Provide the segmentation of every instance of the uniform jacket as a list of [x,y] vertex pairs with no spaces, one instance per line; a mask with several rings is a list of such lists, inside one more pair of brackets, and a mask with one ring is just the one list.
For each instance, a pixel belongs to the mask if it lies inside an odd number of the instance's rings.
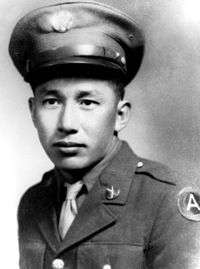
[[[57,225],[56,206],[57,200],[54,170],[45,174],[42,181],[28,190],[24,195],[20,203],[18,212],[19,230],[20,269],[52,269],[52,262],[56,259],[64,260],[64,267],[59,268],[72,269],[156,269],[195,269],[200,268],[200,222],[189,220],[180,214],[177,204],[178,194],[184,186],[177,183],[180,179],[166,167],[158,163],[143,159],[136,156],[124,141],[120,150],[103,171],[84,201],[77,215],[64,240],[60,240]],[[120,190],[119,195],[113,199],[108,199],[105,189],[112,186],[116,190]]]

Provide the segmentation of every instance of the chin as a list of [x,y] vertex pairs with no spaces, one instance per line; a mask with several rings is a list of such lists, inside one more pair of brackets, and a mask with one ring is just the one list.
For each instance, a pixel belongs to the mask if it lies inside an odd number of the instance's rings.
[[54,162],[55,166],[61,169],[68,170],[80,170],[87,169],[88,165],[89,166],[91,165],[86,161],[78,159],[70,158],[69,158],[66,160],[67,159],[63,160]]

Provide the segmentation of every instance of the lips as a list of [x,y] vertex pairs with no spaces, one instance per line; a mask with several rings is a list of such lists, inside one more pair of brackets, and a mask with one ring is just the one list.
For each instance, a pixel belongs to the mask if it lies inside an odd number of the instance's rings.
[[55,147],[62,156],[67,157],[72,157],[78,155],[76,154],[80,154],[80,149],[86,147],[85,144],[78,143],[69,141],[69,142],[62,141],[58,141],[54,143],[53,142],[53,147]]
[[72,148],[85,147],[85,145],[80,143],[70,142],[71,141],[67,142],[63,141],[59,141],[54,143],[53,144],[54,147],[63,148]]

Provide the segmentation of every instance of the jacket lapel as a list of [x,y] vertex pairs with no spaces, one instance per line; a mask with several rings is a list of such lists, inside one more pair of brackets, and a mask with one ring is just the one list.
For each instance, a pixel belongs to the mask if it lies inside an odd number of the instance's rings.
[[57,218],[55,206],[57,204],[56,189],[57,191],[54,177],[52,176],[53,177],[49,179],[50,183],[46,184],[46,183],[42,185],[40,196],[40,200],[38,201],[38,205],[39,205],[36,211],[35,217],[38,224],[40,230],[43,236],[49,245],[55,253],[58,249],[60,244],[60,239],[57,226]]
[[[133,153],[125,141],[122,145],[120,150],[103,172],[88,195],[80,209],[78,214],[66,235],[65,239],[60,243],[59,253],[68,248],[87,239],[93,235],[115,224],[123,208],[126,203],[128,196],[133,177],[134,169],[136,166],[138,158]],[[118,196],[113,199],[108,199],[106,190],[111,187],[116,191],[119,190],[120,191]]]
[[52,207],[50,208],[45,208],[47,209],[46,214],[46,216],[45,216],[38,221],[38,224],[43,235],[49,245],[53,251],[57,251],[59,247],[60,241],[57,225],[57,218],[55,210],[56,209]]

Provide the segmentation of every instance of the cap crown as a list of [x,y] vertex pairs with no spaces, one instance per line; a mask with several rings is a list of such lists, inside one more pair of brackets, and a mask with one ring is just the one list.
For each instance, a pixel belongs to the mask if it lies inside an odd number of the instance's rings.
[[83,65],[101,67],[102,69],[108,69],[114,71],[119,71],[125,75],[127,84],[137,71],[141,63],[144,39],[141,31],[133,20],[128,16],[120,11],[101,3],[90,1],[71,1],[55,5],[44,7],[33,11],[29,13],[19,21],[14,30],[10,40],[9,51],[15,65],[26,81],[30,81],[32,76],[36,76],[43,70],[63,66],[66,71],[66,66],[73,65]]

